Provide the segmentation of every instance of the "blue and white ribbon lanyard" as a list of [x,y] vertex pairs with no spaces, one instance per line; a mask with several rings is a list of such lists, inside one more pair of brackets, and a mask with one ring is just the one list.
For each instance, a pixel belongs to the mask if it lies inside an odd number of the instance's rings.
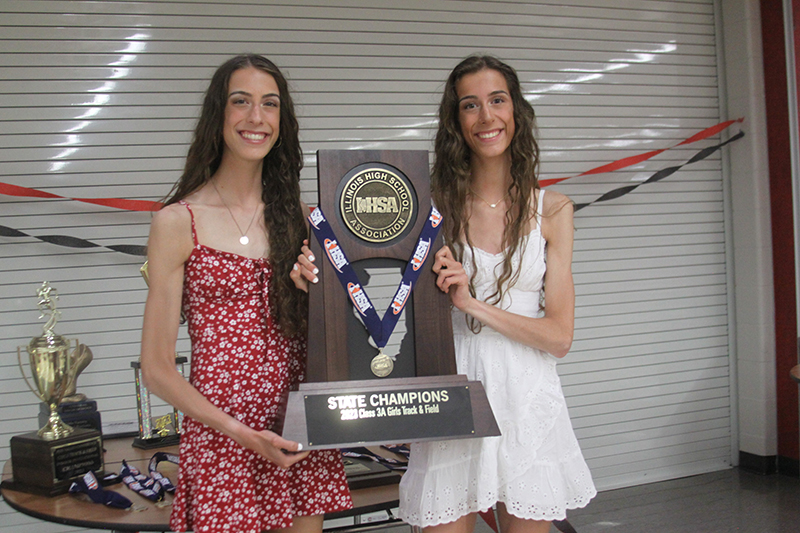
[[361,317],[366,328],[379,351],[378,357],[389,357],[394,361],[394,356],[384,356],[381,351],[386,346],[419,276],[440,229],[443,216],[432,206],[412,254],[404,271],[402,279],[382,319],[378,317],[376,310],[358,279],[321,208],[316,207],[308,217],[314,234],[334,269],[341,284]]
[[126,497],[114,491],[103,489],[91,470],[70,485],[69,492],[75,494],[85,494],[90,498],[92,502],[102,504],[106,506],[119,509],[134,510],[133,502]]
[[142,496],[155,502],[163,502],[166,493],[175,493],[175,487],[168,478],[157,471],[157,464],[164,460],[178,464],[179,460],[177,455],[161,452],[157,452],[151,459],[148,466],[149,475],[143,474],[136,468],[127,464],[127,462],[123,460],[120,474],[122,482],[130,489],[136,492]]
[[178,465],[179,463],[179,455],[163,452],[157,452],[152,457],[148,465],[148,469],[150,477],[156,480],[167,493],[174,494],[176,490],[176,488],[169,478],[158,472],[157,467],[163,460]]
[[[121,481],[130,489],[159,505],[165,504],[165,493],[175,493],[176,488],[168,478],[156,470],[159,462],[166,461],[179,464],[179,457],[174,454],[163,452],[157,452],[152,457],[148,466],[149,475],[144,474],[123,460],[120,475],[109,475],[104,478],[104,484],[113,484]],[[69,489],[69,493],[82,493],[87,495],[93,502],[116,508],[132,510],[141,510],[141,506],[135,506],[131,500],[122,495],[110,490],[104,490],[91,470],[80,479],[72,483]]]
[[407,451],[409,449],[404,445],[384,445],[380,447],[402,456],[406,457],[406,460],[401,460],[377,454],[365,447],[361,447],[345,448],[341,449],[342,456],[347,457],[373,461],[383,465],[392,470],[396,470],[403,471],[407,470],[408,464],[408,454],[403,452],[403,450]]

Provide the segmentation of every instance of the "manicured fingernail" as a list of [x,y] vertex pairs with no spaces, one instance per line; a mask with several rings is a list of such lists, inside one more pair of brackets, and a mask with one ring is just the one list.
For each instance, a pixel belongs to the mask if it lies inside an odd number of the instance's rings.
[[318,277],[315,277],[312,281],[312,283],[316,284],[316,282],[317,284],[319,280]]
[[315,261],[315,257],[313,255],[313,254],[309,256],[309,260],[311,261]]
[[302,451],[303,447],[301,443],[298,443],[297,448],[297,452]]
[[293,266],[293,270],[297,271],[298,269],[298,265],[295,263]]
[[313,271],[314,274],[318,274],[319,273],[319,269],[315,267]]

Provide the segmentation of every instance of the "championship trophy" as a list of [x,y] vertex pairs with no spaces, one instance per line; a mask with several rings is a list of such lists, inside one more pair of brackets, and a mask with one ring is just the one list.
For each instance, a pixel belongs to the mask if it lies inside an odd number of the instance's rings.
[[[174,407],[171,413],[155,418],[153,418],[150,393],[142,377],[141,361],[133,361],[130,366],[134,369],[134,380],[136,391],[138,423],[138,436],[134,438],[132,445],[137,448],[148,449],[174,445],[179,442],[183,418],[183,413]],[[183,375],[187,358],[176,355],[175,361],[177,370]],[[139,271],[145,281],[149,286],[148,269],[148,264],[146,260]]]
[[[308,217],[314,236],[308,240],[319,271],[319,282],[309,287],[309,325],[306,382],[289,394],[283,437],[303,444],[303,449],[341,448],[367,445],[493,436],[501,434],[481,383],[456,374],[456,369],[449,297],[436,287],[436,276],[431,269],[434,254],[443,244],[438,230],[443,218],[431,205],[428,151],[321,150],[317,154],[319,205]],[[383,299],[388,304],[382,319],[369,295],[371,272],[395,268],[402,278],[399,284],[390,283],[395,296]],[[392,333],[404,328],[404,336],[398,343]]]
[[41,319],[49,314],[42,336],[33,338],[25,349],[28,353],[31,381],[27,377],[22,360],[22,347],[18,347],[18,357],[19,365],[26,383],[33,393],[48,406],[49,413],[47,422],[39,431],[12,437],[10,442],[13,476],[13,481],[6,483],[14,490],[49,495],[65,493],[72,482],[87,472],[102,470],[104,465],[101,432],[95,429],[74,428],[64,422],[59,415],[58,405],[73,388],[80,368],[85,367],[86,353],[76,339],[72,349],[72,342],[52,332],[60,314],[56,308],[57,292],[45,281],[37,291]]
[[[101,416],[97,408],[97,402],[88,398],[82,393],[77,393],[77,379],[93,359],[93,355],[89,347],[83,344],[79,344],[72,359],[72,371],[70,381],[66,387],[65,395],[57,406],[58,414],[63,422],[75,428],[93,429],[102,432]],[[40,403],[39,423],[43,425],[50,415],[49,404]]]

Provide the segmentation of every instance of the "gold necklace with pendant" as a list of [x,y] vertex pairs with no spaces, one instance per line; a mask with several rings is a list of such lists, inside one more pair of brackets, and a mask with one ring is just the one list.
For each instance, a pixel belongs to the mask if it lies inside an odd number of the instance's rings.
[[249,244],[249,239],[246,235],[253,223],[255,216],[258,211],[258,204],[254,211],[246,230],[242,231],[231,210],[220,193],[214,181],[215,180],[211,180],[212,185],[214,188],[223,204],[226,208],[234,222],[241,235],[239,242],[243,245]]

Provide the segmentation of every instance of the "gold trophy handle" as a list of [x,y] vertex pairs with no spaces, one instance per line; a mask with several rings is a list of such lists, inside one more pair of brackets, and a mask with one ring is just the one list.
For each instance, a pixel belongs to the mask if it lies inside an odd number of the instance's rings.
[[18,361],[21,372],[24,379],[27,385],[37,398],[38,398],[43,402],[48,403],[42,395],[42,394],[37,391],[30,383],[25,373],[22,361],[21,356],[20,346],[17,347],[18,357]]
[[69,403],[86,400],[86,395],[76,392],[78,377],[93,359],[93,355],[89,347],[84,344],[79,344],[76,338],[76,346],[71,352],[69,356],[70,367],[69,380],[65,387],[65,394],[60,403]]

